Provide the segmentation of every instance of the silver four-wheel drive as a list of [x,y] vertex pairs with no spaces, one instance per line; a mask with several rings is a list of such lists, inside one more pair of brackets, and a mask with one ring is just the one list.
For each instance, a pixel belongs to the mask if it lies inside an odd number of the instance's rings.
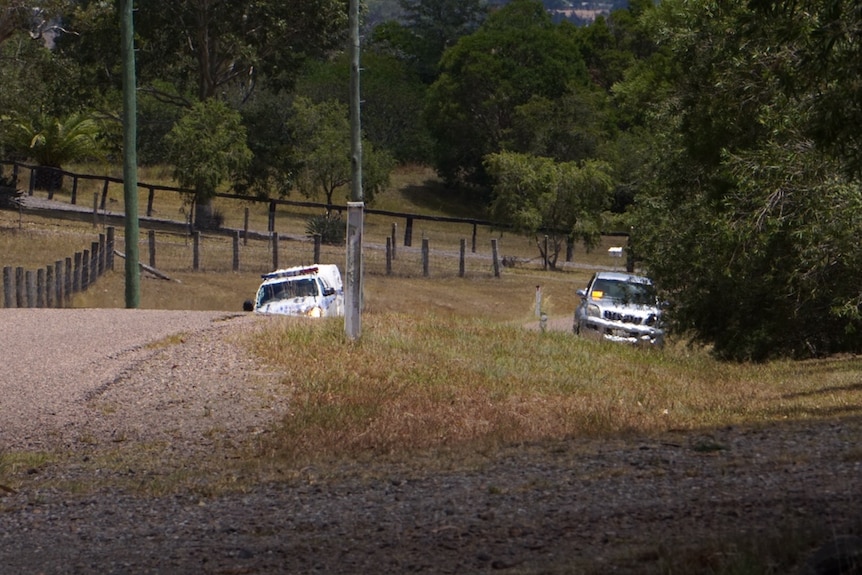
[[576,294],[582,299],[574,312],[574,332],[582,336],[599,338],[613,341],[662,346],[664,342],[664,331],[662,325],[662,312],[653,283],[649,278],[632,274],[615,272],[598,272],[592,278],[585,289],[579,289]]

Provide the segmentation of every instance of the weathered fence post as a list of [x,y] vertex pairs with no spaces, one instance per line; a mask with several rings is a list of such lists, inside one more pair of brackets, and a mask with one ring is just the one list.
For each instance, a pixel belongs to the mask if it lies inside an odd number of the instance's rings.
[[413,222],[413,218],[407,217],[406,221],[404,239],[404,245],[408,247],[412,246],[412,236]]
[[541,314],[542,302],[542,290],[541,285],[536,285],[535,306],[535,316],[539,318]]
[[33,196],[35,188],[36,174],[36,168],[34,167],[30,169],[30,177],[28,191],[28,196]]
[[397,223],[392,222],[391,231],[391,259],[394,260],[396,259],[396,254],[397,232]]
[[271,236],[272,252],[272,262],[273,270],[279,269],[279,238],[277,232],[272,232],[270,238]]
[[462,238],[460,241],[459,267],[459,277],[465,277],[465,269],[466,247],[466,239]]
[[100,277],[105,273],[106,269],[106,253],[107,239],[105,233],[99,233],[99,241],[98,245],[99,249],[99,255],[98,262],[99,266],[98,273],[98,277]]
[[104,211],[106,209],[106,205],[108,193],[109,185],[109,180],[106,178],[104,182],[103,191],[102,190],[101,200],[98,208]]
[[472,241],[472,253],[476,253],[477,245],[477,224],[475,223],[473,224]]
[[55,284],[54,267],[49,264],[45,269],[45,307],[50,308],[55,307],[54,298],[56,289]]
[[500,277],[500,264],[498,252],[497,238],[492,238],[491,242],[492,250],[492,263],[493,267],[494,277]]
[[549,240],[548,235],[544,235],[543,248],[544,255],[543,260],[543,271],[547,271],[549,264],[549,256],[548,252],[549,244]]
[[113,271],[114,269],[114,259],[115,237],[115,229],[112,225],[107,228],[106,249],[106,265],[107,269]]
[[83,292],[89,287],[90,281],[90,269],[91,255],[89,250],[85,249],[82,253],[81,266],[81,276],[80,291]]
[[64,273],[65,277],[64,282],[64,304],[70,302],[73,291],[74,277],[73,258],[70,257],[65,258]]
[[422,238],[422,260],[423,276],[428,278],[429,274],[429,242],[428,238]]
[[574,238],[570,235],[566,237],[566,262],[573,262],[574,246]]
[[45,292],[46,294],[46,272],[44,268],[40,268],[36,270],[35,301],[35,306],[39,308],[44,308],[46,301]]
[[30,308],[35,307],[36,301],[36,283],[32,269],[25,272],[25,280],[26,302],[25,307]]
[[200,244],[201,236],[200,231],[195,231],[193,234],[193,270],[198,271],[200,267]]
[[100,245],[99,242],[91,242],[91,259],[88,285],[93,285],[100,276],[99,267],[99,259],[100,261],[99,250]]
[[9,266],[4,266],[3,271],[4,306],[4,308],[13,308],[17,307],[17,303],[15,295],[15,278],[13,268]]
[[78,180],[78,176],[74,174],[73,179],[70,202],[72,205],[76,205],[77,201]]
[[64,278],[65,274],[63,262],[62,260],[57,260],[54,265],[55,277],[55,307],[59,308],[63,306],[64,296]]
[[275,222],[276,204],[274,201],[270,201],[269,207],[268,220],[268,226],[267,230],[270,232],[275,232]]
[[72,288],[70,296],[82,290],[82,266],[83,254],[77,251],[74,255],[74,269],[72,281]]
[[320,259],[322,238],[320,234],[314,234],[313,239],[314,246],[313,247],[313,264],[320,264]]
[[151,217],[153,212],[154,194],[155,190],[154,186],[148,186],[148,192],[147,209],[146,213],[147,217]]
[[392,237],[386,237],[386,275],[391,275],[392,273],[393,245],[393,241]]
[[152,230],[148,230],[148,240],[149,266],[155,268],[156,266],[156,247],[155,230],[150,229]]
[[240,255],[239,251],[240,241],[240,232],[236,231],[233,238],[233,257],[232,270],[235,272],[239,271],[240,265]]
[[98,193],[94,191],[93,202],[93,227],[97,227],[98,223]]
[[247,245],[248,241],[249,225],[249,208],[246,206],[244,210],[244,216],[243,239],[243,245]]
[[27,307],[26,300],[26,292],[25,273],[24,268],[19,266],[15,269],[16,291],[16,306],[19,308]]

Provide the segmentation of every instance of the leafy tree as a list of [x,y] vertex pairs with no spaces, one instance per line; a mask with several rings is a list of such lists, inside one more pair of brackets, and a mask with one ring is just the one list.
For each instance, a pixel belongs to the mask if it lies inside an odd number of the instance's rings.
[[[335,101],[328,101],[316,104],[305,98],[300,97],[295,100],[293,108],[295,114],[289,124],[294,143],[293,158],[300,167],[296,176],[297,187],[306,197],[315,197],[322,193],[327,204],[332,204],[335,192],[341,188],[346,188],[351,181],[352,173],[350,128],[347,107]],[[394,162],[387,152],[375,149],[369,141],[363,141],[362,160],[363,191],[365,203],[372,203],[375,194],[387,185]]]
[[[135,14],[136,46],[139,105],[138,131],[142,162],[164,162],[162,139],[182,112],[195,102],[215,97],[228,101],[239,109],[262,87],[270,94],[261,99],[266,101],[283,89],[290,88],[307,60],[323,56],[343,46],[347,28],[346,0],[269,0],[241,3],[218,0],[158,0],[141,5]],[[64,20],[65,33],[57,39],[57,53],[78,63],[81,78],[73,85],[108,116],[117,116],[121,86],[121,63],[119,57],[119,32],[115,3],[92,0],[78,0]],[[245,191],[261,192],[272,173],[282,173],[282,159],[264,155],[257,158],[254,173],[245,174]],[[249,133],[255,152],[273,149],[266,142],[257,140],[263,126],[257,123]],[[258,111],[246,113],[247,119],[259,118]],[[263,165],[263,161],[273,161],[274,165]]]
[[212,199],[218,188],[223,182],[244,170],[251,159],[251,153],[246,144],[246,133],[239,114],[220,100],[210,99],[194,105],[173,127],[166,138],[169,158],[175,167],[174,176],[180,185],[194,190],[193,202],[196,226],[204,229],[216,227],[218,222],[213,219]]
[[403,14],[401,21],[391,21],[376,27],[372,42],[378,46],[385,46],[408,61],[425,83],[430,84],[438,77],[438,64],[444,51],[455,44],[459,38],[474,33],[485,19],[487,14],[485,3],[481,0],[398,0]]
[[286,98],[266,89],[258,89],[240,110],[244,124],[248,133],[248,145],[253,155],[248,167],[239,177],[235,183],[234,188],[238,193],[265,198],[274,193],[281,197],[288,196],[294,184],[293,177],[298,167],[291,155],[292,139],[288,125],[293,115],[291,106],[286,104]]
[[577,46],[575,28],[566,24],[554,25],[540,2],[533,0],[515,0],[492,14],[477,32],[463,38],[443,55],[440,76],[430,89],[425,115],[435,141],[435,164],[440,174],[449,182],[464,181],[483,185],[488,183],[483,162],[484,156],[501,150],[513,127],[516,109],[536,97],[557,100],[574,86],[587,86],[589,82],[584,63]]
[[[494,196],[492,212],[498,222],[511,224],[517,231],[534,235],[541,256],[547,260],[551,268],[555,268],[559,253],[565,242],[570,239],[581,239],[589,249],[596,245],[601,234],[601,215],[610,203],[612,184],[607,165],[597,161],[559,163],[549,158],[506,152],[489,155],[486,159],[488,170],[494,180]],[[544,235],[548,236],[548,252],[544,247]]]
[[[862,351],[862,254],[858,245],[862,224],[857,216],[862,205],[862,187],[845,155],[812,137],[812,127],[824,125],[818,107],[825,86],[860,83],[850,67],[822,65],[812,81],[812,68],[800,65],[824,25],[818,7],[825,9],[832,1],[802,3],[686,2],[671,0],[663,2],[647,16],[647,25],[677,58],[673,65],[651,70],[661,79],[650,81],[668,95],[660,101],[650,100],[648,119],[657,141],[653,160],[643,173],[644,188],[638,197],[637,222],[632,240],[638,256],[675,303],[669,316],[676,330],[710,346],[720,357],[760,360],[778,356],[804,357],[843,351]],[[623,86],[621,93],[644,93],[641,86],[631,90]],[[631,79],[641,83],[644,74]]]
[[608,122],[607,97],[599,90],[574,88],[556,99],[536,96],[514,110],[511,129],[503,143],[504,148],[534,155],[551,157],[560,162],[581,161],[599,156],[602,143],[613,137],[614,127]]
[[[376,148],[389,150],[400,163],[429,163],[431,159],[431,138],[421,119],[426,87],[406,64],[390,55],[370,50],[363,53],[360,85],[362,94],[362,129],[365,136]],[[349,94],[350,62],[345,54],[331,60],[310,65],[308,73],[298,81],[296,93],[317,102],[336,100],[347,106]]]
[[773,4],[760,2],[755,4],[764,18],[796,18],[800,21],[810,21],[810,32],[805,43],[800,45],[796,73],[788,77],[792,89],[802,89],[811,96],[806,107],[812,115],[806,131],[819,145],[843,158],[847,169],[855,176],[862,175],[862,105],[862,87],[859,80],[862,76],[862,9],[858,2],[842,0],[806,0],[798,4],[786,0]]
[[[224,0],[154,0],[139,7],[135,14],[138,77],[141,89],[181,105],[188,105],[188,98],[202,100],[234,90],[244,96],[251,93],[262,76],[273,90],[290,87],[307,59],[325,54],[334,48],[341,48],[345,40],[347,28],[347,0],[265,0],[241,3]],[[74,33],[61,35],[57,48],[71,55],[97,75],[97,85],[116,89],[120,84],[116,8],[112,4],[90,0],[78,0],[66,26]],[[172,83],[171,91],[162,91],[154,80]]]
[[60,2],[56,0],[0,0],[0,45],[22,31],[27,33],[34,39],[41,39],[46,34],[53,35],[54,29],[50,20],[56,15],[59,8]]
[[37,169],[35,175],[35,188],[54,190],[62,186],[63,176],[58,170],[70,162],[96,158],[101,154],[102,148],[99,140],[102,131],[99,123],[90,116],[75,113],[65,118],[57,118],[42,114],[32,117],[21,117],[5,122],[8,142],[13,150],[35,161],[42,169]]

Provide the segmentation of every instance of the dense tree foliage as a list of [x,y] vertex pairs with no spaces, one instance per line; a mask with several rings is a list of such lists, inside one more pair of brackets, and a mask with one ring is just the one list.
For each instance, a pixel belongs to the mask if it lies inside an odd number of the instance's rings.
[[483,162],[485,156],[502,150],[504,141],[511,135],[517,108],[535,98],[558,99],[574,86],[587,86],[588,81],[586,69],[577,46],[576,28],[566,25],[555,25],[537,0],[515,0],[507,6],[492,14],[476,33],[464,37],[444,54],[441,64],[441,75],[430,90],[426,111],[427,121],[435,140],[435,163],[440,174],[449,182],[464,181],[485,186],[489,183]]
[[[296,166],[296,185],[303,194],[313,198],[323,194],[326,204],[332,204],[337,190],[341,189],[347,192],[352,173],[350,130],[347,107],[332,99],[316,104],[305,98],[297,98],[293,106],[294,115],[288,124],[294,142],[292,155]],[[374,195],[387,185],[394,162],[387,151],[377,149],[365,139],[362,144],[363,196],[367,203],[372,202]]]
[[[346,0],[269,0],[243,3],[224,0],[155,0],[145,3],[134,12],[138,50],[136,54],[140,87],[168,100],[189,103],[220,95],[228,91],[247,96],[264,76],[270,88],[290,88],[306,59],[320,56],[346,42],[347,22]],[[90,0],[80,0],[67,18],[70,32],[58,38],[58,48],[83,64],[89,64],[97,84],[116,86],[119,81],[118,31],[116,9],[112,4]],[[166,82],[171,86],[170,90],[163,89]]]
[[[418,76],[404,61],[389,54],[372,49],[363,52],[361,77],[362,109],[361,123],[363,134],[375,148],[389,150],[399,162],[428,164],[431,159],[431,138],[424,124],[420,121],[427,87],[420,81]],[[297,95],[305,96],[318,103],[334,99],[348,107],[349,91],[349,60],[346,54],[336,58],[308,66],[306,74],[299,80],[295,91]]]
[[[633,226],[632,245],[639,264],[669,294],[671,328],[729,358],[805,357],[843,351],[862,352],[862,184],[862,8],[850,0],[661,0],[636,0],[582,28],[554,21],[540,0],[390,0],[374,14],[398,14],[398,20],[377,25],[363,47],[362,78],[366,200],[385,183],[392,156],[405,163],[431,160],[444,179],[488,203],[494,218],[532,233],[554,232],[552,258],[563,241],[577,237],[590,245],[601,226],[603,209],[613,208],[619,228]],[[205,194],[228,181],[243,192],[264,196],[295,191],[336,201],[348,173],[346,0],[265,0],[241,3],[224,0],[153,0],[136,10],[141,160],[173,163],[181,180]],[[0,0],[0,142],[9,152],[15,125],[56,126],[78,118],[117,119],[120,106],[119,30],[114,3],[97,1]],[[102,130],[100,143],[119,145],[116,131]]]
[[372,40],[377,49],[386,49],[406,61],[425,83],[429,84],[437,78],[439,62],[445,50],[454,45],[460,38],[474,33],[485,19],[487,11],[483,0],[398,0],[402,13],[401,19],[385,22],[375,29]]
[[193,200],[196,227],[205,228],[218,227],[218,222],[213,221],[211,200],[223,182],[244,170],[251,159],[251,153],[246,144],[246,133],[239,114],[218,99],[208,99],[197,103],[176,123],[166,137],[168,156],[175,167],[174,175],[181,186],[195,190]]
[[[575,238],[581,239],[588,246],[595,246],[601,234],[601,213],[610,203],[612,184],[607,165],[596,161],[559,163],[550,158],[504,152],[487,156],[486,164],[495,181],[495,197],[491,211],[498,221],[511,225],[516,230],[534,235],[540,255],[555,269],[560,250],[564,243]],[[544,235],[549,239],[546,251]]]
[[676,329],[713,346],[718,355],[739,359],[759,359],[789,355],[799,357],[862,349],[862,252],[856,239],[862,236],[862,188],[853,171],[859,125],[855,107],[834,93],[850,96],[861,77],[852,56],[859,44],[839,32],[840,45],[825,49],[822,36],[836,30],[858,29],[861,14],[832,11],[844,3],[827,0],[801,3],[692,2],[664,1],[649,19],[659,41],[674,53],[674,66],[660,68],[663,98],[651,103],[652,127],[658,136],[647,183],[638,199],[638,220],[634,240],[638,255],[675,302],[670,316]]

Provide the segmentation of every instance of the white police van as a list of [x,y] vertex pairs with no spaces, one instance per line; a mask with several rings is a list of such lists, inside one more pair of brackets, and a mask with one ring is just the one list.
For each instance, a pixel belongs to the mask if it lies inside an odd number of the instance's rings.
[[344,296],[342,278],[337,266],[333,264],[320,264],[311,266],[300,266],[281,269],[262,275],[263,281],[258,290],[254,301],[245,301],[244,309],[255,313],[313,317],[344,316]]

